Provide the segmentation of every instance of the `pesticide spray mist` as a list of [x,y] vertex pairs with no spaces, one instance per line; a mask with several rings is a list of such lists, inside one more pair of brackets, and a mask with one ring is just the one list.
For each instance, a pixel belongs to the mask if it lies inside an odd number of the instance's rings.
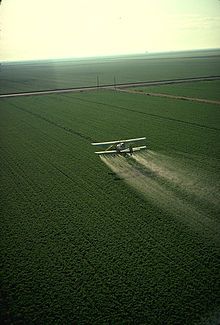
[[143,195],[155,205],[170,212],[172,216],[185,223],[193,229],[202,233],[208,237],[219,241],[219,225],[216,219],[219,209],[220,195],[217,184],[212,184],[208,187],[207,182],[204,184],[201,177],[196,170],[191,167],[187,167],[186,161],[178,160],[163,154],[148,150],[144,152],[138,152],[127,158],[119,155],[115,156],[107,155],[101,156],[102,161],[121,179],[134,188]]

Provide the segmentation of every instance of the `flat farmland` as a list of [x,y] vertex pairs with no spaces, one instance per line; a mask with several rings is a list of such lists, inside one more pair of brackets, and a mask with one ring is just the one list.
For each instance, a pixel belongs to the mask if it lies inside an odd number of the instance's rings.
[[[219,202],[220,116],[219,105],[180,101],[172,99],[151,97],[135,94],[101,90],[87,93],[49,95],[23,98],[1,99],[0,117],[1,135],[1,201],[2,221],[0,225],[1,233],[1,282],[4,318],[9,317],[13,322],[55,324],[131,324],[218,324],[220,315],[219,306],[219,257],[220,237]],[[129,158],[119,157],[105,157],[101,159],[95,154],[90,142],[132,137],[146,136],[148,149]]]
[[0,77],[0,94],[7,93],[38,90],[101,85],[108,84],[151,81],[165,79],[187,78],[219,75],[220,67],[220,50],[204,50],[202,51],[180,52],[156,54],[150,54],[134,55],[118,57],[111,57],[80,59],[37,61],[30,61],[17,63],[15,62],[4,62],[1,64]]

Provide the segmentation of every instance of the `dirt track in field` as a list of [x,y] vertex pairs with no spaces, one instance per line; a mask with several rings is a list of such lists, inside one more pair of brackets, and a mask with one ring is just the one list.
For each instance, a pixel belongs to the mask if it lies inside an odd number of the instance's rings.
[[138,192],[155,205],[171,214],[170,217],[175,219],[184,224],[192,230],[204,235],[205,237],[212,238],[215,242],[219,242],[219,226],[215,216],[219,210],[220,194],[216,181],[210,184],[208,176],[203,175],[202,179],[196,168],[186,166],[184,161],[175,159],[163,154],[148,150],[142,153],[136,153],[131,157],[127,158],[120,156],[100,156],[101,160],[111,169],[117,179],[122,180]]
[[205,103],[211,104],[215,104],[220,105],[220,101],[205,99],[197,98],[193,97],[189,97],[173,95],[162,93],[157,93],[147,92],[136,90],[122,89],[118,88],[115,90],[122,92],[130,93],[135,94],[140,94],[150,96],[158,97],[162,97],[174,99],[184,100],[200,102]]

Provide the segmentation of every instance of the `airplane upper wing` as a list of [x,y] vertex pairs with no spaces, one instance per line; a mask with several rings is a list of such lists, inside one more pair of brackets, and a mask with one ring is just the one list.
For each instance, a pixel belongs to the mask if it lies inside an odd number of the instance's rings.
[[100,146],[103,145],[108,145],[122,143],[126,143],[139,141],[147,139],[145,138],[147,137],[142,137],[140,138],[129,139],[123,140],[119,140],[106,142],[96,143],[92,143],[92,145]]

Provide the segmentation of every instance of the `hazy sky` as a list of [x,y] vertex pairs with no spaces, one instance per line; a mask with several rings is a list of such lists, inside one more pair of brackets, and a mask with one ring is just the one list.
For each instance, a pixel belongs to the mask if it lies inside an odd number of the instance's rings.
[[143,53],[147,51],[151,52],[211,48],[220,48],[220,0],[77,0],[2,0],[0,8],[0,60],[13,60],[28,59],[106,55],[129,53]]

